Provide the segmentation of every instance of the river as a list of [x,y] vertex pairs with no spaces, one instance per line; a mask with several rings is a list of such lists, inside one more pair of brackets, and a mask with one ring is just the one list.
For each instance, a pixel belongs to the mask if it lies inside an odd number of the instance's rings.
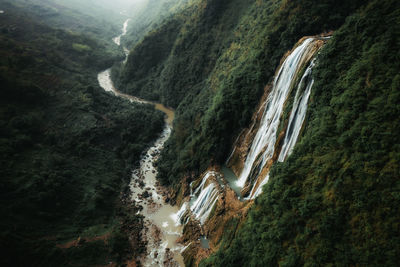
[[[174,215],[178,213],[180,207],[172,206],[165,203],[161,194],[162,189],[158,184],[156,179],[157,171],[154,165],[158,158],[165,142],[167,141],[171,133],[174,116],[174,111],[159,103],[148,101],[123,93],[116,89],[111,79],[111,68],[98,73],[98,81],[100,86],[106,91],[112,92],[116,96],[127,99],[132,102],[144,104],[150,104],[154,105],[156,109],[165,113],[165,126],[161,135],[147,151],[145,155],[140,162],[140,167],[133,171],[130,184],[131,194],[131,199],[144,208],[139,213],[144,216],[146,229],[143,229],[143,235],[147,241],[147,254],[145,258],[141,259],[143,266],[184,266],[183,258],[181,254],[183,247],[175,241],[182,235],[182,226],[177,224]],[[127,19],[123,25],[121,34],[113,39],[114,43],[121,46],[121,37],[126,34],[130,19]],[[123,47],[126,57],[123,62],[126,62],[129,51],[127,48]]]

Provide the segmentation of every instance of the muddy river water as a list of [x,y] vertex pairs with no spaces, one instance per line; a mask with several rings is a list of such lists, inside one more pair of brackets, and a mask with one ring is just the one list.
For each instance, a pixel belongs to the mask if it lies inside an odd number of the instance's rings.
[[[162,188],[159,187],[156,179],[157,171],[154,164],[157,160],[164,145],[170,136],[174,117],[174,111],[159,103],[151,102],[123,93],[116,89],[111,79],[111,69],[108,69],[98,74],[98,81],[100,86],[105,90],[111,92],[116,96],[127,99],[132,102],[144,104],[150,104],[154,105],[156,109],[165,113],[165,125],[162,134],[148,150],[140,162],[140,167],[133,171],[130,184],[131,194],[131,199],[144,208],[139,213],[145,217],[145,229],[143,229],[143,235],[147,241],[147,256],[142,260],[143,266],[184,266],[183,259],[180,252],[185,248],[176,242],[182,233],[182,226],[177,221],[177,215],[179,208],[165,203],[161,194]],[[121,37],[126,34],[128,25],[130,20],[129,19],[124,22],[122,29],[122,34],[112,39],[117,45],[121,45]],[[129,51],[124,46],[123,48],[127,57]]]

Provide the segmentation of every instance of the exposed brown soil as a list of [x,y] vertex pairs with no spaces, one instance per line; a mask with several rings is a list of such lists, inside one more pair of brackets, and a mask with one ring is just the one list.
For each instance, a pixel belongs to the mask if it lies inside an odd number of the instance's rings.
[[108,243],[108,240],[110,236],[110,233],[106,233],[106,234],[99,236],[92,237],[88,238],[83,238],[79,237],[73,240],[66,243],[61,244],[57,244],[56,247],[64,249],[67,249],[72,247],[76,247],[83,244],[88,242],[92,242],[100,240],[105,241],[103,242]]

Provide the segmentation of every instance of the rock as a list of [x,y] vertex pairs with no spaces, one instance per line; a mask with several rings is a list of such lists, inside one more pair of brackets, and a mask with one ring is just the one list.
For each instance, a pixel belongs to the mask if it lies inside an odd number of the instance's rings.
[[142,197],[147,198],[151,195],[149,193],[147,190],[143,192]]
[[143,181],[139,181],[139,186],[140,188],[144,188],[145,185]]

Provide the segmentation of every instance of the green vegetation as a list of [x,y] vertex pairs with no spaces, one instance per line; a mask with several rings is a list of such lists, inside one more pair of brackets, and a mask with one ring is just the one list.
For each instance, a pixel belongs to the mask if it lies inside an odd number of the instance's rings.
[[271,172],[270,182],[264,187],[264,192],[255,202],[246,221],[242,224],[233,241],[225,238],[218,253],[203,262],[202,266],[397,266],[399,261],[400,239],[400,201],[399,194],[400,124],[398,119],[400,98],[399,52],[400,38],[400,14],[398,1],[372,1],[346,20],[345,24],[335,33],[333,39],[324,47],[315,70],[315,82],[312,93],[307,125],[302,136],[293,153],[285,163],[275,165]]
[[176,107],[176,117],[173,134],[163,151],[159,166],[159,178],[165,184],[173,185],[178,183],[183,176],[200,173],[212,162],[223,163],[229,153],[232,143],[242,128],[247,126],[266,84],[270,81],[283,54],[289,49],[303,36],[317,34],[337,28],[343,23],[347,15],[355,11],[364,1],[315,1],[311,0],[293,1],[219,1],[196,0],[185,6],[157,29],[148,34],[132,51],[125,69],[117,71],[115,77],[120,73],[120,88],[129,93],[151,99],[158,100],[169,106]]
[[124,43],[126,47],[131,48],[135,46],[139,42],[149,33],[154,30],[160,27],[163,23],[165,19],[173,16],[183,8],[188,0],[146,0],[148,1],[138,2],[131,7],[128,11],[130,17],[130,21],[128,29],[128,34],[122,38],[122,42]]
[[[27,14],[37,21],[49,25],[53,28],[58,28],[73,32],[83,33],[90,37],[96,37],[97,41],[100,41],[102,45],[109,46],[113,45],[109,41],[119,29],[124,19],[119,13],[118,6],[114,0],[114,5],[112,9],[100,0],[50,0],[45,1],[39,0],[3,0],[4,3],[9,3],[22,9]],[[1,8],[7,9],[7,5]]]
[[201,264],[208,266],[242,266],[248,264],[252,266],[316,266],[327,265],[394,266],[398,263],[399,237],[399,181],[399,94],[399,5],[395,0],[375,1],[320,1],[310,0],[288,1],[228,1],[199,0],[191,2],[140,41],[132,51],[125,69],[119,70],[120,82],[125,91],[147,98],[156,99],[177,109],[173,133],[164,150],[159,165],[159,178],[164,184],[175,186],[186,176],[199,174],[210,164],[224,162],[234,139],[243,127],[247,126],[266,84],[271,81],[282,56],[302,37],[336,30],[334,37],[323,50],[315,71],[315,80],[306,127],[294,153],[285,164],[276,164],[271,173],[271,180],[249,213],[249,218],[241,224],[237,233],[228,234],[222,239],[220,251]]
[[90,51],[92,49],[87,45],[75,43],[72,44],[73,50],[74,48],[77,52],[81,52],[82,53]]
[[[314,71],[314,83],[304,130],[293,153],[285,163],[275,164],[263,192],[255,201],[246,221],[231,220],[223,235],[218,252],[202,262],[201,266],[397,266],[399,261],[400,241],[400,183],[400,124],[399,120],[400,86],[400,6],[397,0],[344,1],[322,0],[150,0],[141,15],[132,20],[132,26],[123,42],[132,49],[126,65],[116,64],[112,73],[121,90],[137,96],[158,101],[177,109],[174,128],[158,163],[160,182],[177,188],[185,175],[195,177],[211,164],[224,162],[238,133],[248,125],[266,85],[271,82],[282,57],[301,37],[334,31],[334,36],[322,50]],[[125,17],[101,19],[107,12],[98,5],[94,17],[87,12],[94,0],[81,6],[78,0],[4,1],[0,18],[0,130],[0,213],[0,249],[7,257],[0,258],[1,265],[40,266],[72,266],[105,265],[111,261],[124,265],[128,255],[136,256],[144,251],[140,236],[142,218],[136,215],[137,208],[119,201],[126,191],[130,169],[163,126],[162,114],[149,106],[138,106],[110,96],[97,86],[96,74],[124,57],[122,50],[110,42]]]
[[[1,166],[0,203],[0,247],[2,254],[0,266],[74,266],[105,265],[111,261],[120,263],[144,251],[142,247],[131,247],[130,243],[141,241],[127,238],[132,233],[125,225],[138,225],[134,230],[138,236],[142,228],[140,216],[136,215],[137,208],[120,203],[130,177],[131,166],[137,163],[141,154],[151,141],[155,139],[164,125],[162,113],[150,106],[136,105],[108,94],[99,88],[96,75],[121,57],[118,50],[80,32],[69,31],[70,24],[65,24],[66,29],[48,27],[46,19],[38,20],[36,11],[29,12],[6,2],[2,7],[5,11],[0,17],[0,103],[0,162]],[[69,21],[62,16],[64,22]]]

